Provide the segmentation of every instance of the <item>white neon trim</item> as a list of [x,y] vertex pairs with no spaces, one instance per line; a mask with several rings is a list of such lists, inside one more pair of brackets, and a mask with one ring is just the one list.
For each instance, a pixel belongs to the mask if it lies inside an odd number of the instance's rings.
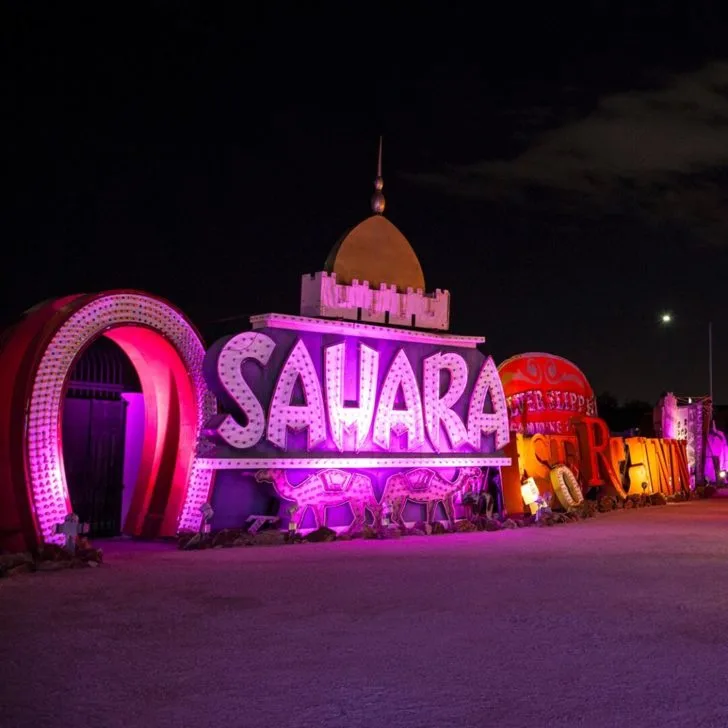
[[449,334],[440,334],[421,331],[394,328],[380,325],[329,319],[321,319],[272,313],[250,316],[250,321],[253,329],[270,328],[275,328],[322,333],[336,333],[344,335],[366,337],[391,340],[454,346],[465,348],[474,348],[486,341],[485,337],[462,336]]
[[[215,399],[205,386],[202,371],[204,347],[198,335],[182,313],[163,300],[140,292],[126,291],[112,291],[92,297],[77,308],[58,328],[47,345],[38,364],[26,416],[26,459],[34,506],[40,531],[45,542],[61,544],[64,536],[55,532],[56,524],[62,522],[68,512],[70,502],[62,453],[61,415],[65,384],[78,354],[91,342],[107,330],[117,326],[145,326],[161,335],[174,346],[185,365],[193,388],[198,408],[198,420],[195,426],[196,440],[205,421],[216,412]],[[180,527],[194,526],[199,520],[198,508],[209,496],[210,476],[193,463],[180,518]]]
[[204,470],[247,470],[271,468],[292,469],[355,468],[398,468],[426,467],[433,468],[479,466],[511,466],[511,459],[500,455],[484,456],[465,455],[457,457],[448,457],[436,456],[423,458],[401,457],[354,457],[344,458],[340,457],[320,458],[196,458],[195,465]]

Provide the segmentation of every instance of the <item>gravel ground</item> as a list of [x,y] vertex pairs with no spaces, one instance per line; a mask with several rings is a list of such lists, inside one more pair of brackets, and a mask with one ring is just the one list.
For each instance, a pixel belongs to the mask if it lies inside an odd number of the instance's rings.
[[101,568],[18,576],[0,583],[0,723],[4,727],[86,726],[90,728],[189,726],[365,727],[610,726],[727,728],[728,719],[728,498],[606,514],[590,521],[550,528],[380,541],[231,549],[188,553],[155,546],[108,544],[107,561]]

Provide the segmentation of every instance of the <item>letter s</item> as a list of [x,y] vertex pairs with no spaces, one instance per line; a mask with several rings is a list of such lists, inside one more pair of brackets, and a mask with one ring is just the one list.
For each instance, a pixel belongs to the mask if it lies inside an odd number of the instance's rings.
[[230,414],[216,416],[208,425],[206,429],[226,443],[237,449],[247,449],[257,444],[263,436],[265,429],[265,412],[243,376],[242,365],[247,360],[253,360],[264,366],[268,361],[276,345],[272,339],[264,334],[255,332],[245,332],[230,339],[218,354],[215,364],[215,373],[218,384],[242,411],[247,421],[247,425],[242,425]]

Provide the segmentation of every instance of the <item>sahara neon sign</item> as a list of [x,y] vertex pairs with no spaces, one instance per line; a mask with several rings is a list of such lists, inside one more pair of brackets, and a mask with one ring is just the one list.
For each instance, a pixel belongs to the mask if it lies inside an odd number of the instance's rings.
[[506,403],[495,363],[474,348],[438,347],[436,343],[408,342],[270,328],[242,333],[213,345],[206,357],[205,369],[209,387],[215,392],[226,411],[210,420],[205,434],[223,450],[274,456],[286,453],[477,453],[487,453],[504,447],[509,437]]

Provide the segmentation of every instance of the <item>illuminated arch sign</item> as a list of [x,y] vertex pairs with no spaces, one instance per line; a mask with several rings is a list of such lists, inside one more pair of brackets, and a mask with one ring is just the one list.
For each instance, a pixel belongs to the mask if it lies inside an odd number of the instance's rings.
[[198,465],[192,456],[203,425],[216,411],[215,399],[206,388],[202,375],[204,345],[192,323],[170,303],[144,292],[124,290],[72,296],[49,301],[27,312],[10,332],[0,351],[0,545],[10,550],[31,550],[42,542],[64,542],[56,527],[72,510],[63,456],[63,411],[66,389],[76,360],[101,335],[115,342],[129,357],[141,382],[145,412],[139,472],[123,532],[146,537],[173,536],[179,528],[195,528],[199,522],[199,508],[209,496],[212,473]]
[[476,348],[483,338],[436,334],[349,322],[270,314],[251,318],[253,330],[220,340],[208,350],[203,367],[209,388],[216,394],[224,411],[209,421],[204,434],[215,449],[201,453],[200,464],[215,469],[254,469],[274,465],[285,468],[370,467],[462,466],[508,464],[497,452],[509,439],[505,397],[495,365]]
[[558,356],[542,353],[525,353],[506,360],[498,368],[508,406],[511,431],[528,435],[537,434],[570,434],[574,433],[573,422],[574,417],[597,417],[595,394],[582,371],[571,362]]

